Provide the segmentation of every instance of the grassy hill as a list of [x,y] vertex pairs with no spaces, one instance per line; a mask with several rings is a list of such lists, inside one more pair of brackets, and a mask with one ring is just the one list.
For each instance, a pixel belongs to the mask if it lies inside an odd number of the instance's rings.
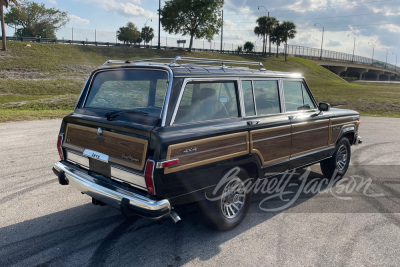
[[261,61],[267,69],[302,73],[305,77],[315,96],[319,102],[328,102],[337,107],[354,109],[365,115],[392,116],[400,117],[400,85],[386,84],[375,85],[347,83],[325,69],[305,59],[290,57],[286,63],[283,58],[242,55],[231,55],[215,53],[198,52],[188,53],[183,51],[142,49],[125,47],[95,47],[71,45],[12,42],[8,42],[9,52],[0,51],[0,122],[61,117],[71,112],[87,76],[94,69],[109,59],[140,59],[144,58],[186,56],[238,60]]

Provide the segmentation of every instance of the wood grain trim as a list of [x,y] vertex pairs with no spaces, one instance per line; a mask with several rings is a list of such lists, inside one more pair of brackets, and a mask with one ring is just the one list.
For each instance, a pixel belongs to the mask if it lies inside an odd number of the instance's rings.
[[[272,127],[270,128],[264,129],[254,130],[250,132],[250,150],[252,153],[256,153],[259,157],[261,161],[262,165],[265,165],[274,163],[280,161],[286,160],[290,158],[290,152],[288,156],[282,157],[277,158],[273,160],[265,161],[265,160],[262,154],[259,150],[254,148],[254,142],[270,139],[275,139],[285,137],[289,135],[290,136],[291,135],[291,131],[292,125],[285,125],[283,126]],[[260,134],[264,134],[262,133],[267,133],[267,134],[271,133],[274,135],[267,135],[267,137],[263,136],[263,138],[262,139],[258,139],[254,138],[254,135]],[[272,133],[275,133],[279,131],[286,132],[284,131],[291,130],[287,133],[286,133],[279,135],[275,135]]]
[[[292,134],[302,133],[303,132],[312,131],[329,127],[329,119],[325,119],[321,120],[313,121],[301,122],[292,124],[293,130],[292,129]],[[316,125],[321,125],[320,127],[316,127]]]
[[[247,131],[245,132],[231,134],[208,138],[171,145],[168,147],[166,160],[170,160],[173,153],[177,150],[201,146],[201,150],[193,152],[194,153],[176,155],[172,158],[186,159],[185,160],[192,158],[192,160],[198,157],[203,157],[207,154],[208,155],[207,159],[202,159],[191,162],[184,164],[179,164],[175,166],[166,167],[163,172],[167,174],[187,169],[196,167],[207,164],[248,154],[249,152],[249,135]],[[223,141],[221,146],[215,146],[215,141]],[[238,139],[242,138],[242,142],[237,143]],[[211,143],[213,146],[206,146]],[[237,151],[233,152],[236,148],[237,146]]]
[[110,161],[133,169],[140,170],[144,168],[146,158],[148,143],[148,141],[139,138],[128,136],[121,134],[115,133],[108,131],[103,131],[101,137],[106,138],[108,137],[116,139],[128,141],[134,144],[138,144],[143,146],[143,150],[140,157],[140,163],[132,162],[119,158],[114,155],[110,155],[104,151],[102,151],[101,143],[99,143],[100,147],[97,147],[92,145],[88,145],[88,147],[80,146],[73,144],[68,142],[68,138],[70,130],[73,129],[79,130],[88,133],[93,134],[93,138],[97,136],[97,128],[92,128],[79,125],[69,124],[67,125],[65,143],[64,141],[63,147],[71,149],[82,153],[86,149],[91,149],[98,152],[106,154],[110,156]]

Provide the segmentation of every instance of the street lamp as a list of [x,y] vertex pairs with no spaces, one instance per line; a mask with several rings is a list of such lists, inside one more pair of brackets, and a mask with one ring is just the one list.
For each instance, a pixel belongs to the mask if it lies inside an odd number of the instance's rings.
[[355,46],[356,36],[355,38],[354,34],[350,33],[352,34],[348,34],[348,37],[351,36],[354,38],[353,55],[352,58],[352,64],[354,62],[354,58]]
[[368,44],[372,44],[373,46],[372,59],[371,65],[373,65],[374,52],[375,44],[371,42],[368,42]]
[[269,12],[266,8],[265,6],[258,6],[258,10],[260,10],[260,7],[264,8],[267,13],[269,19]]
[[392,54],[396,55],[396,60],[395,67],[395,71],[397,71],[397,55],[398,57],[397,53],[392,52]]
[[324,26],[319,23],[315,23],[314,26],[320,25],[318,26],[322,27],[322,36],[321,45],[320,60],[322,60],[323,43],[324,31]]
[[386,50],[385,49],[387,50],[386,57],[385,68],[387,68],[387,64],[388,52],[389,49],[387,48],[382,48],[382,50]]

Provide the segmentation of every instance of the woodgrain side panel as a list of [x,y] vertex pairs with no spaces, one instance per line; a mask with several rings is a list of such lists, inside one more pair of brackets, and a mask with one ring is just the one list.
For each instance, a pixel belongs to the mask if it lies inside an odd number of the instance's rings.
[[203,165],[219,161],[244,155],[249,153],[249,141],[248,132],[241,132],[243,133],[232,134],[208,138],[178,144],[170,145],[167,152],[167,160],[174,159],[179,159],[179,164],[165,168],[164,173],[166,174],[178,171]]
[[328,146],[329,138],[329,119],[325,119],[327,120],[322,120],[313,122],[299,123],[292,125],[293,129],[292,136],[292,144],[291,157],[306,153],[315,149],[323,148]]
[[142,170],[144,166],[148,143],[149,141],[107,131],[103,131],[101,136],[97,135],[97,129],[76,125],[67,124],[67,127],[65,139],[63,146],[77,151],[82,152],[86,149],[93,150],[107,155],[110,157],[110,161],[124,166],[138,170]]
[[251,131],[250,134],[251,152],[258,154],[261,160],[263,165],[270,164],[282,160],[289,159],[290,155],[291,145],[291,125],[286,125],[288,126],[283,126],[264,129]]

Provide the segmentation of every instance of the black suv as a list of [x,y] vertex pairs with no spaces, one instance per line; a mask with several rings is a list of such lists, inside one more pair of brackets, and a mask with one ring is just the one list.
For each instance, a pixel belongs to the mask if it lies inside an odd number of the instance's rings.
[[[358,135],[359,115],[356,111],[329,108],[329,104],[322,103],[318,105],[301,75],[265,70],[261,63],[250,62],[178,57],[174,59],[153,59],[134,61],[108,61],[89,76],[73,113],[63,119],[58,139],[57,147],[61,161],[55,163],[53,170],[58,177],[60,184],[68,184],[91,197],[94,204],[107,204],[118,208],[125,214],[132,213],[151,218],[170,216],[176,222],[180,220],[172,206],[197,201],[204,201],[209,220],[220,229],[226,230],[234,227],[242,221],[250,205],[251,192],[246,191],[245,181],[249,178],[256,179],[270,173],[278,173],[320,162],[323,173],[329,177],[346,173],[350,159],[350,146],[361,143],[361,139]],[[227,65],[251,65],[259,68],[233,67]]]

